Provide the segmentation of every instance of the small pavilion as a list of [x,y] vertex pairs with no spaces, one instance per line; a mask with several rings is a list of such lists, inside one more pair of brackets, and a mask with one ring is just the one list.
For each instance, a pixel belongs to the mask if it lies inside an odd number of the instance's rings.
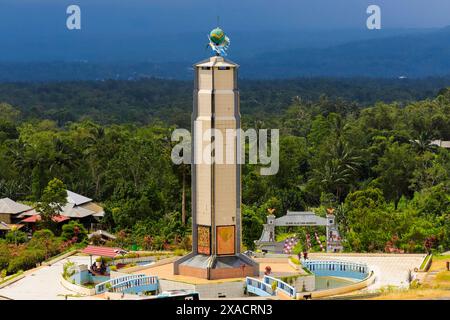
[[120,248],[107,247],[95,246],[90,245],[81,251],[81,253],[86,254],[90,256],[90,267],[91,269],[93,264],[92,260],[92,256],[99,256],[102,258],[106,257],[107,258],[115,258],[120,255],[123,255],[128,252]]

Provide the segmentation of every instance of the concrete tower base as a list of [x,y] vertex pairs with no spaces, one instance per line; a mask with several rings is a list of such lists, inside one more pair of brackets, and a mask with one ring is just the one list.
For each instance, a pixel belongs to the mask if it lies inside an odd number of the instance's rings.
[[196,255],[192,253],[181,258],[174,263],[174,275],[182,275],[206,279],[211,280],[233,278],[241,278],[249,276],[259,276],[259,264],[245,255],[241,254],[230,256],[216,256]]

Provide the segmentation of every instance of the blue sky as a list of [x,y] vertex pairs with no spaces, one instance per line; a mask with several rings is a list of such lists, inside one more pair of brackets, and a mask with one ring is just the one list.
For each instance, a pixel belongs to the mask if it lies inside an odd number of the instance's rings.
[[[0,61],[101,60],[144,60],[161,61],[167,59],[194,59],[205,54],[206,35],[217,23],[217,16],[220,15],[220,25],[230,37],[232,41],[231,49],[234,56],[252,55],[256,52],[275,51],[304,47],[325,47],[347,42],[386,36],[419,28],[440,28],[450,25],[450,0],[0,0]],[[372,4],[380,5],[382,12],[382,30],[371,31],[366,28],[367,7]],[[70,31],[66,28],[67,7],[73,4],[80,5],[82,30]]]
[[426,28],[443,27],[450,24],[450,0],[445,0],[0,0],[0,32],[37,33],[56,33],[65,31],[65,8],[71,4],[79,4],[83,15],[83,25],[85,32],[115,32],[126,33],[133,32],[168,33],[193,32],[208,30],[216,24],[216,16],[220,14],[222,27],[231,30],[248,30],[254,33],[258,30],[364,28],[367,16],[365,11],[369,4],[378,4],[382,9],[382,22],[384,28]]

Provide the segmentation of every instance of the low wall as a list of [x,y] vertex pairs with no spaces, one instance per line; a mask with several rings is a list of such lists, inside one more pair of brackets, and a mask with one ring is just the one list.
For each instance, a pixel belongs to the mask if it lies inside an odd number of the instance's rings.
[[109,276],[95,275],[91,274],[85,265],[78,266],[80,267],[86,267],[86,269],[81,270],[77,270],[74,275],[71,276],[71,279],[67,280],[70,281],[74,280],[77,285],[83,285],[89,283],[98,284],[109,280],[110,278]]
[[256,255],[256,257],[254,259],[255,261],[264,263],[279,263],[280,261],[280,259],[284,259],[289,257],[292,255],[288,254],[266,254],[264,255]]
[[74,284],[67,280],[61,275],[60,276],[60,282],[62,286],[71,291],[84,295],[88,296],[95,295],[95,288],[90,289]]
[[354,291],[363,289],[367,287],[372,284],[375,280],[375,276],[374,272],[370,272],[372,273],[365,279],[356,283],[350,285],[337,288],[308,292],[297,293],[296,299],[302,299],[306,295],[312,298],[319,298],[333,296],[348,293]]
[[239,267],[227,268],[223,268],[217,269],[213,268],[209,269],[205,268],[200,268],[182,265],[180,265],[178,271],[179,275],[188,276],[192,276],[198,278],[213,280],[227,279],[236,278],[241,278],[249,276],[254,276],[260,272],[254,266],[248,266],[247,268],[243,269]]
[[72,250],[62,255],[58,256],[55,258],[47,262],[42,262],[41,265],[44,266],[50,266],[60,261],[77,253],[79,251],[77,250]]
[[178,259],[181,258],[177,256],[175,257],[169,257],[171,258],[162,259],[150,265],[144,266],[138,266],[122,269],[121,272],[126,273],[128,274],[137,272],[143,270],[159,266],[167,264],[172,263]]
[[327,276],[348,278],[362,280],[368,277],[370,269],[368,265],[364,263],[357,263],[353,262],[332,260],[302,260],[303,267],[307,269],[311,272],[316,276]]
[[107,300],[138,300],[142,298],[141,296],[134,294],[115,293],[111,292],[105,292],[105,294],[104,295]]
[[222,282],[223,283],[200,284],[192,284],[169,280],[164,279],[160,279],[160,287],[162,291],[175,290],[190,290],[198,292],[200,299],[216,299],[221,297],[232,298],[237,298],[244,297],[245,280]]
[[195,285],[193,284],[175,281],[163,279],[159,279],[161,291],[178,290],[194,290],[195,292]]
[[308,275],[306,276],[301,276],[295,279],[295,281],[293,285],[296,289],[296,292],[300,292],[305,291],[309,292],[310,291],[314,291],[315,289],[315,276],[313,275]]
[[201,284],[195,285],[195,291],[199,293],[199,298],[209,298],[216,299],[220,297],[233,298],[244,297],[244,291],[245,281],[231,281],[227,282],[208,284]]
[[297,264],[293,262],[289,257],[288,259],[288,263],[293,269],[298,270],[298,271],[302,269],[302,268],[301,264]]
[[129,275],[130,274],[125,272],[119,271],[110,271],[110,279],[118,278]]
[[1,284],[0,285],[0,289],[1,289],[10,285],[17,281],[18,281],[22,279],[27,275],[25,274],[21,274],[21,275],[13,277],[10,279]]
[[259,263],[285,263],[285,260],[283,259],[288,259],[289,257],[289,255],[283,255],[285,256],[277,257],[259,258],[255,258],[254,260]]
[[338,252],[334,253],[318,252],[311,252],[313,253],[308,253],[308,257],[310,258],[314,257],[320,260],[320,256],[326,256],[326,260],[330,258],[327,256],[343,257],[347,256],[352,257],[383,257],[404,256],[411,256],[422,257],[426,255],[425,253],[360,253]]
[[110,264],[121,264],[119,263],[128,264],[140,262],[152,262],[156,261],[156,258],[153,256],[143,256],[145,257],[127,258],[117,258],[110,262]]

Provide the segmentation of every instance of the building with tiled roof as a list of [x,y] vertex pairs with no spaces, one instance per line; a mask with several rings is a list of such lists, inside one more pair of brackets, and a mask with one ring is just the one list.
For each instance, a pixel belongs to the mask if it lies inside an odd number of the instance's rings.
[[[61,216],[66,217],[70,219],[75,219],[79,221],[89,229],[99,222],[99,219],[104,216],[104,211],[102,207],[95,203],[91,199],[68,190],[67,191],[67,203],[62,209]],[[20,218],[25,219],[30,216],[38,215],[38,212],[34,209],[29,210],[20,214]]]
[[3,223],[9,224],[13,223],[20,219],[21,214],[33,209],[31,207],[14,201],[8,198],[2,198],[4,199],[0,199],[0,221],[5,222]]

